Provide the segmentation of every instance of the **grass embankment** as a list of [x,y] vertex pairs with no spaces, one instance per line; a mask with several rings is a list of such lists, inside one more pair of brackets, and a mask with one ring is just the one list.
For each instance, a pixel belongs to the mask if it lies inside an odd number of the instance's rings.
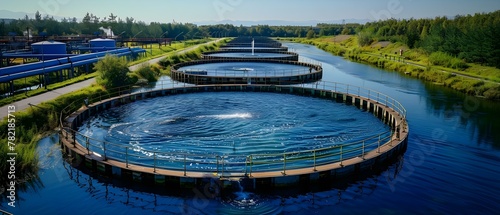
[[[60,114],[63,109],[71,105],[72,112],[73,111],[83,106],[84,99],[88,98],[91,103],[107,98],[117,96],[116,92],[120,91],[124,88],[118,89],[108,89],[96,84],[91,85],[78,91],[63,95],[53,100],[45,102],[23,111],[18,111],[14,113],[16,121],[15,128],[16,132],[15,151],[17,153],[16,162],[16,180],[21,184],[37,177],[38,165],[38,156],[36,152],[36,144],[44,134],[58,127]],[[169,56],[163,64],[166,66],[156,65],[150,65],[151,69],[157,76],[169,72],[170,65],[166,65],[166,62],[171,62],[179,60],[182,62],[191,60],[196,58],[198,59],[203,51],[215,50],[226,41],[221,41],[215,44],[205,45],[182,54]],[[4,161],[8,161],[7,153],[10,152],[7,141],[7,132],[0,132],[0,158]],[[0,175],[6,176],[10,167],[7,162],[0,162]],[[0,193],[2,193],[10,181],[5,177],[0,177]],[[7,131],[8,123],[4,118],[0,123],[0,131]],[[140,71],[136,73],[145,78],[151,74],[144,74]]]
[[175,51],[183,50],[183,49],[191,47],[196,45],[213,41],[213,39],[198,39],[196,40],[191,40],[183,42],[174,42],[170,45],[164,46],[166,45],[161,45],[155,44],[147,45],[143,47],[146,51],[145,56],[144,56],[137,60],[129,63],[129,67],[130,66],[145,62],[158,57],[166,56],[173,53]]
[[[48,101],[23,111],[16,111],[13,118],[15,121],[15,144],[16,161],[15,170],[16,180],[18,184],[28,181],[37,177],[38,165],[38,156],[36,152],[36,144],[45,132],[52,130],[58,126],[59,112],[63,110],[67,105],[75,101],[83,101],[84,98],[90,97],[96,94],[105,92],[102,87],[97,86],[93,86],[70,94],[59,96],[56,100]],[[0,136],[0,159],[7,161],[11,157],[6,154],[11,152],[8,147],[7,138],[7,132],[2,132]],[[1,175],[6,176],[10,166],[7,162],[0,162],[0,169]],[[9,181],[6,177],[0,178],[0,191],[2,191]],[[7,131],[8,125],[7,120],[0,121],[0,130]]]
[[[151,71],[155,74],[160,76],[163,75],[170,75],[170,67],[178,63],[192,61],[201,59],[202,52],[206,52],[218,50],[220,46],[226,43],[228,41],[222,40],[221,41],[215,42],[211,44],[206,44],[189,51],[186,51],[182,53],[177,53],[180,51],[164,54],[165,58],[161,60],[158,64],[149,66]],[[149,75],[141,75],[141,70],[144,71],[147,69],[142,68],[137,71],[139,77],[142,77],[142,79],[147,79],[150,83],[154,80],[151,78],[145,78]]]
[[201,54],[204,52],[214,51],[218,49],[221,45],[222,44],[227,42],[223,40],[209,45],[203,45],[193,50],[180,54],[169,55],[168,57],[160,61],[159,65],[160,65],[165,68],[183,62],[197,60],[201,59]]
[[[473,64],[466,63],[460,60],[439,52],[430,54],[426,54],[423,50],[417,49],[410,49],[401,43],[375,42],[368,46],[362,47],[358,45],[357,37],[336,36],[338,37],[327,37],[311,39],[295,39],[292,41],[314,45],[323,50],[339,56],[343,56],[348,59],[355,61],[367,63],[384,69],[396,71],[439,85],[445,86],[467,94],[492,100],[496,100],[500,99],[500,69]],[[400,50],[403,50],[403,57],[400,56]]]

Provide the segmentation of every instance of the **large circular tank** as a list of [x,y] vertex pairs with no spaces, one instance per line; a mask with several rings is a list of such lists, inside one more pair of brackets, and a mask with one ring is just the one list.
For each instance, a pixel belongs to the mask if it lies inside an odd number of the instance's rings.
[[66,48],[66,44],[61,42],[51,41],[43,41],[41,42],[34,43],[31,45],[32,49],[32,53],[35,54],[67,54]]
[[261,52],[254,53],[238,50],[234,50],[236,51],[224,51],[206,52],[202,54],[202,58],[206,60],[215,59],[268,59],[281,60],[298,61],[299,57],[297,53],[289,52],[269,52],[271,53]]
[[112,39],[104,39],[98,38],[96,39],[90,40],[90,47],[93,48],[93,52],[97,52],[109,50],[116,48],[116,41]]

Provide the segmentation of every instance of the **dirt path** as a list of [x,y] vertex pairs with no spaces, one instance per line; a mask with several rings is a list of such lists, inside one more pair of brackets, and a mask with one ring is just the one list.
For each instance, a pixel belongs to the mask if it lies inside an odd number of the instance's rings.
[[[449,74],[453,74],[456,76],[464,77],[473,79],[486,82],[488,83],[492,83],[500,85],[500,83],[493,81],[488,80],[483,78],[480,78],[464,74],[455,73],[443,70],[439,70],[440,72]],[[426,69],[425,68],[427,67],[424,65],[413,62],[407,60],[403,62],[397,60],[391,59],[390,59],[391,61],[396,62],[404,63],[410,65]],[[376,54],[370,53],[365,52],[364,54],[365,54],[381,58],[384,58],[381,56]],[[387,58],[384,59],[387,60]]]

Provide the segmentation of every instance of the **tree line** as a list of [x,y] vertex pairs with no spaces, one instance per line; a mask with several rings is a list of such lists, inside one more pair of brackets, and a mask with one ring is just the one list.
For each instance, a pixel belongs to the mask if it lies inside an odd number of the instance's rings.
[[126,38],[135,37],[150,37],[155,38],[162,37],[166,38],[189,39],[207,37],[225,37],[248,36],[289,37],[305,37],[337,35],[342,33],[347,34],[354,34],[356,28],[360,26],[359,24],[349,24],[345,25],[337,24],[319,24],[316,26],[277,26],[261,25],[248,27],[246,26],[236,26],[228,24],[210,25],[205,25],[199,26],[189,23],[160,23],[156,22],[146,23],[130,17],[123,19],[112,13],[106,17],[99,17],[91,13],[87,13],[80,21],[76,18],[64,18],[61,20],[57,20],[50,16],[46,15],[44,16],[37,11],[34,17],[28,17],[27,15],[22,19],[14,20],[8,23],[0,22],[0,36],[15,35],[19,36],[25,35],[28,28],[33,36],[44,35],[50,36],[55,35],[61,36],[68,35],[89,35],[104,34],[99,29],[100,27],[107,28],[111,28],[115,35],[119,35]]
[[460,59],[470,63],[477,63],[500,68],[500,10],[496,12],[462,16],[456,16],[452,18],[444,17],[437,17],[433,19],[406,19],[400,20],[392,19],[381,21],[368,23],[359,27],[358,32],[360,45],[368,45],[375,41],[382,41],[401,42],[412,48],[418,48],[423,50],[430,55],[437,52],[451,57]]

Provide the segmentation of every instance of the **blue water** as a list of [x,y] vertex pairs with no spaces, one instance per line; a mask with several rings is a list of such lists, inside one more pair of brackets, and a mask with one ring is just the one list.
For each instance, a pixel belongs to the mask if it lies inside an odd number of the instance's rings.
[[248,62],[226,62],[224,63],[215,63],[192,65],[179,68],[178,71],[206,71],[208,76],[219,76],[242,77],[246,76],[255,77],[267,77],[271,76],[275,77],[288,76],[292,76],[302,74],[311,73],[310,68],[306,66],[286,64],[272,63]]
[[[251,47],[224,47],[220,49],[227,50],[250,50],[253,48]],[[266,50],[277,50],[281,48],[267,47],[255,47],[255,49]]]
[[[188,171],[216,170],[216,156],[223,156],[226,163],[243,163],[238,166],[243,169],[246,157],[252,155],[254,163],[264,162],[269,164],[254,165],[253,171],[272,170],[282,170],[283,153],[295,153],[294,158],[309,158],[308,163],[302,161],[286,163],[289,168],[303,168],[310,167],[313,161],[311,152],[296,154],[296,152],[318,150],[349,144],[358,148],[356,156],[362,153],[362,140],[366,141],[365,151],[374,150],[379,145],[367,143],[376,143],[380,134],[382,139],[390,137],[390,129],[370,113],[331,100],[274,93],[234,92],[221,92],[217,93],[201,93],[169,96],[135,102],[105,111],[89,119],[80,127],[79,132],[93,139],[114,143],[101,148],[102,142],[90,141],[96,144],[91,149],[102,155],[104,148],[120,153],[106,153],[107,157],[123,160],[126,154],[129,162],[141,162],[147,165],[153,165],[156,157],[156,164],[164,168],[182,169],[184,165],[184,154],[189,161]],[[317,164],[337,161],[341,158],[337,155],[316,160]],[[339,148],[324,150],[332,153],[339,153]],[[87,142],[81,137],[77,137],[81,144]],[[124,147],[128,147],[127,155]],[[149,161],[142,161],[147,157]],[[269,162],[276,162],[271,166]],[[349,155],[344,155],[344,160]]]
[[[41,157],[46,158],[48,165],[43,165],[40,175],[44,187],[19,193],[21,199],[13,210],[4,201],[0,208],[18,214],[104,214],[108,213],[121,214],[362,214],[497,214],[500,209],[498,202],[500,194],[500,171],[498,166],[500,159],[500,123],[497,116],[500,104],[469,97],[442,87],[423,83],[418,80],[393,72],[381,70],[370,66],[347,61],[339,57],[332,56],[314,47],[300,44],[285,44],[297,51],[300,55],[323,63],[325,80],[349,83],[383,92],[400,101],[408,110],[408,117],[410,128],[410,138],[408,149],[402,160],[383,172],[338,188],[283,196],[258,194],[241,191],[235,191],[233,198],[213,198],[202,190],[194,190],[185,194],[191,197],[176,197],[177,195],[157,195],[120,187],[102,182],[79,171],[62,162],[58,148],[50,138],[42,140],[39,147]],[[51,148],[53,153],[47,153]]]
[[291,54],[271,53],[254,53],[253,55],[250,53],[233,52],[229,52],[229,53],[224,52],[222,53],[218,53],[210,54],[207,56],[222,57],[229,57],[248,58],[277,58],[288,57],[292,57],[292,55]]

